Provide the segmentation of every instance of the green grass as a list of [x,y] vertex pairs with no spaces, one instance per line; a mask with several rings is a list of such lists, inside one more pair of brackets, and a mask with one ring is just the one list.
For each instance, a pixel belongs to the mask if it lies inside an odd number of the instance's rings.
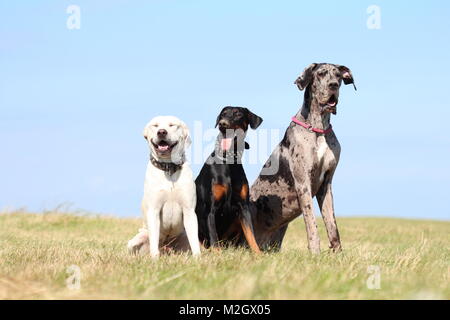
[[[158,261],[152,261],[148,256],[130,256],[125,249],[127,240],[134,236],[141,223],[139,219],[123,219],[108,217],[81,216],[57,213],[31,214],[23,212],[0,214],[0,299],[278,299],[450,299],[450,248],[450,222],[370,218],[342,218],[338,220],[344,251],[338,254],[328,253],[326,237],[322,226],[321,235],[323,253],[318,256],[312,256],[307,252],[305,231],[302,219],[297,219],[290,227],[281,252],[256,256],[246,250],[225,249],[220,252],[206,250],[198,261],[187,255],[177,255],[164,256]],[[80,266],[81,274],[81,289],[71,290],[67,288],[66,279],[70,276],[66,271],[70,265]],[[381,268],[381,288],[377,290],[368,290],[366,283],[369,276],[367,270],[372,264]]]

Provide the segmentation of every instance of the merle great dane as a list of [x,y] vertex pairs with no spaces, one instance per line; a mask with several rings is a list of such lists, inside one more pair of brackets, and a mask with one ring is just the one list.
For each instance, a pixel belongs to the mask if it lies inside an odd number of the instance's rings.
[[[318,64],[314,63],[307,67],[295,82],[300,90],[305,90],[303,106],[291,121],[283,139],[273,152],[250,191],[252,219],[257,242],[261,249],[267,250],[280,248],[289,223],[297,217],[303,214],[306,227],[309,251],[313,253],[320,253],[320,243],[315,216],[313,210],[313,197],[317,199],[325,225],[331,249],[336,252],[342,249],[333,206],[332,184],[333,176],[339,160],[341,147],[331,127],[330,120],[331,113],[336,114],[341,83],[354,85],[353,75],[348,67],[331,64]],[[278,163],[278,169],[275,174],[264,174],[264,170],[273,166]]]

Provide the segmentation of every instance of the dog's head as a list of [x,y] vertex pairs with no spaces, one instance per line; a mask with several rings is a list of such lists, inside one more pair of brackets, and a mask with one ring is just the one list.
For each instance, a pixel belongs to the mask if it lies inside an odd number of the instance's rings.
[[244,150],[238,146],[244,146],[248,149],[248,145],[244,141],[245,136],[249,126],[253,129],[257,129],[263,121],[263,119],[250,111],[249,109],[241,107],[227,106],[222,109],[216,120],[216,126],[220,130],[219,140],[219,144],[221,151],[228,152],[234,145],[239,151]]
[[314,63],[307,67],[295,82],[299,89],[303,90],[309,86],[311,90],[312,98],[317,100],[322,113],[328,112],[336,114],[337,106],[339,99],[339,92],[342,82],[347,85],[352,83],[356,91],[356,87],[354,84],[354,80],[350,69],[344,66],[324,63],[320,64]]
[[154,118],[148,123],[144,129],[143,134],[150,147],[152,157],[158,161],[178,163],[183,162],[185,150],[191,143],[189,130],[186,124],[176,117],[170,116],[159,116]]

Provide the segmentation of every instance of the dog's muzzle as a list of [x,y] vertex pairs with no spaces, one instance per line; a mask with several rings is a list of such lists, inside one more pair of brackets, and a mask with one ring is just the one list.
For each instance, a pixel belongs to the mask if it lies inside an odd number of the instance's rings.
[[323,112],[327,112],[331,113],[336,114],[338,102],[338,99],[335,94],[331,95],[327,102],[323,105],[322,106],[321,111]]
[[163,154],[169,154],[178,143],[179,142],[171,143],[165,140],[160,140],[156,143],[152,140],[151,142],[154,147],[158,153]]

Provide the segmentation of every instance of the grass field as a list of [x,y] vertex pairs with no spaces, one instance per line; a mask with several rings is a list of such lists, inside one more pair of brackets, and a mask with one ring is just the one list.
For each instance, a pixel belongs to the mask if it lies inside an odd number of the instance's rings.
[[[450,222],[365,218],[342,218],[338,220],[344,249],[343,253],[333,254],[326,250],[319,256],[311,256],[307,250],[303,220],[298,219],[290,226],[282,251],[257,257],[245,250],[206,251],[198,261],[187,255],[164,256],[156,262],[145,256],[138,257],[130,256],[125,249],[126,241],[133,236],[141,224],[139,219],[126,219],[57,213],[30,214],[23,212],[0,214],[0,299],[279,299],[450,299]],[[80,289],[69,289],[65,283],[70,274],[66,269],[72,265],[78,266],[81,272]],[[377,275],[370,273],[379,268],[380,289],[368,289],[367,279],[377,279]],[[322,248],[327,246],[324,230],[321,225]]]

